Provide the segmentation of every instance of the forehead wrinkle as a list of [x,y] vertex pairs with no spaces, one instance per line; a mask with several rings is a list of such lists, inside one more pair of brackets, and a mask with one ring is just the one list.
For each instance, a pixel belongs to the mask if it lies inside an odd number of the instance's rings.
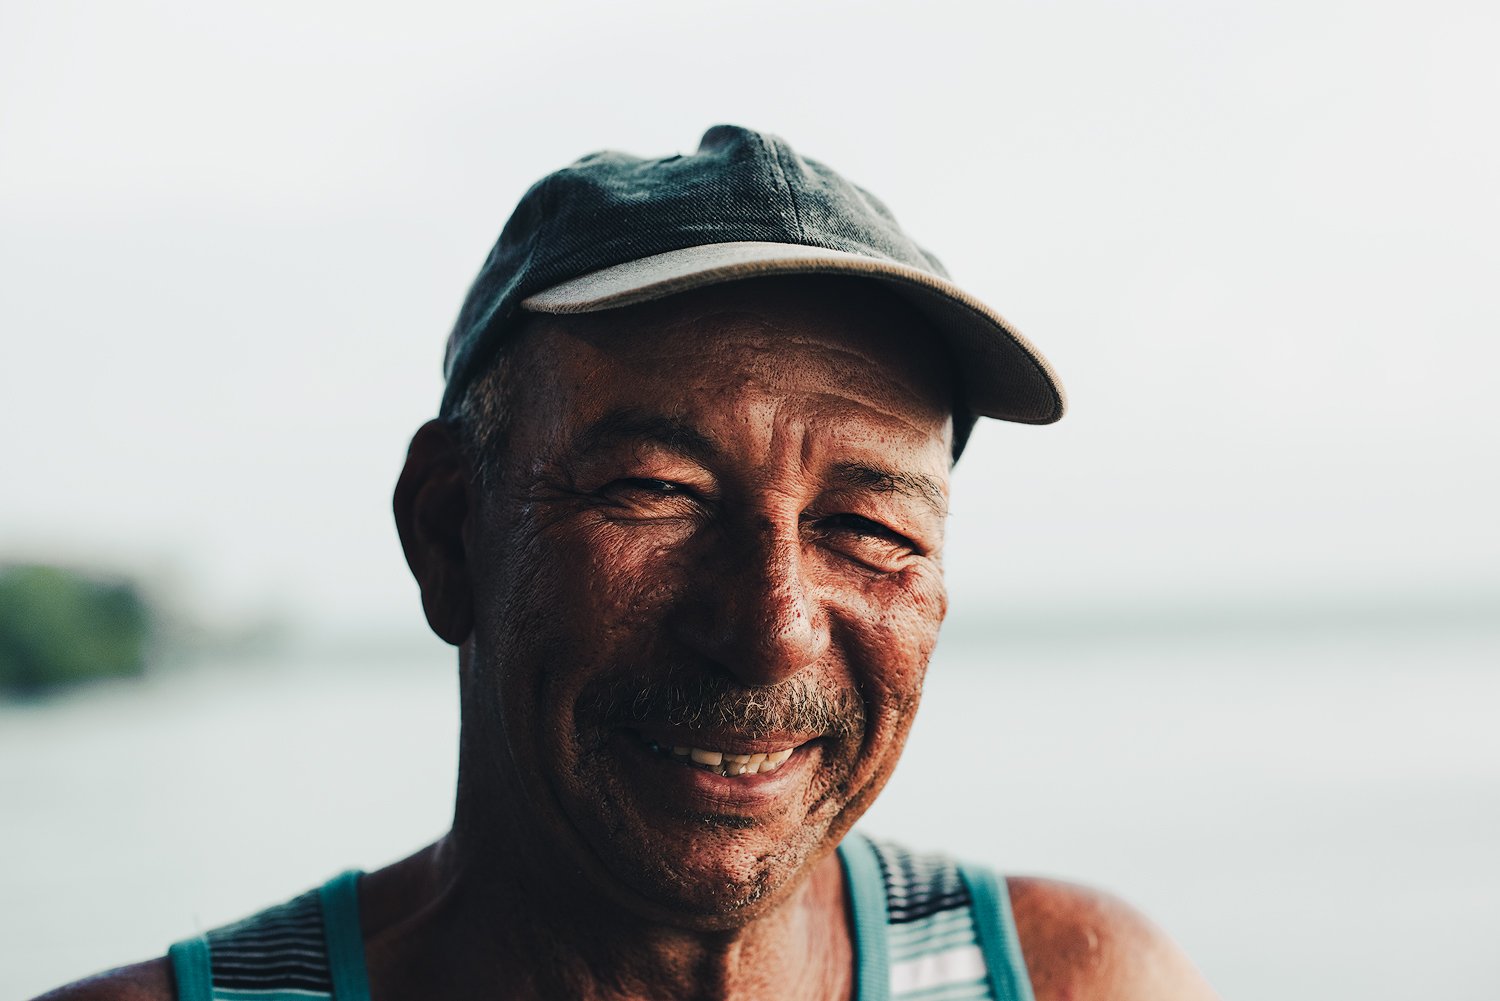
[[742,348],[763,364],[749,366],[752,371],[763,371],[768,382],[775,382],[779,373],[774,362],[789,349],[806,349],[821,364],[843,375],[845,389],[857,391],[867,402],[880,394],[893,393],[912,409],[952,411],[951,400],[944,384],[940,358],[918,344],[914,338],[870,328],[869,323],[846,330],[829,330],[819,326],[809,327],[747,312],[727,312],[700,318],[697,323],[682,324],[722,338],[730,344],[747,335],[768,331],[774,335],[776,347],[769,349],[751,342]]
[[[762,483],[777,478],[775,453],[814,477],[828,446],[839,449],[847,434],[898,443],[898,452],[947,439],[952,407],[928,371],[934,360],[910,341],[880,330],[879,319],[862,318],[855,336],[840,323],[789,322],[785,316],[742,307],[668,313],[660,306],[653,314],[547,317],[549,327],[582,349],[583,381],[590,384],[607,373],[640,375],[616,380],[625,397],[615,396],[618,406],[567,440],[577,455],[626,444],[652,444],[708,465],[747,445]],[[946,514],[946,495],[938,479],[903,480],[888,469],[890,459],[862,449],[845,455],[890,475],[843,477],[844,485],[910,495],[941,516]],[[652,385],[655,375],[669,371],[679,376],[667,399],[639,396],[630,387]],[[750,407],[732,422],[761,428],[744,441],[732,427],[713,430],[738,407]],[[682,365],[685,344],[699,361],[713,358],[717,365]]]

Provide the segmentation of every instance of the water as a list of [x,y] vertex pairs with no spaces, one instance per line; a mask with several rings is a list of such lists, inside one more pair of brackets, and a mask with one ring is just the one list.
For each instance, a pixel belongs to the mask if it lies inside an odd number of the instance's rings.
[[[939,847],[1007,869],[1078,879],[1122,893],[1171,931],[1226,998],[1492,999],[1500,994],[1500,726],[1500,631],[1476,627],[1260,637],[1222,633],[1006,644],[955,631],[944,638],[905,760],[863,828],[922,847]],[[401,657],[210,664],[0,712],[0,997],[24,997],[91,971],[161,953],[168,942],[288,897],[345,867],[378,867],[439,835],[447,823],[456,758],[456,688],[449,652],[438,646]]]

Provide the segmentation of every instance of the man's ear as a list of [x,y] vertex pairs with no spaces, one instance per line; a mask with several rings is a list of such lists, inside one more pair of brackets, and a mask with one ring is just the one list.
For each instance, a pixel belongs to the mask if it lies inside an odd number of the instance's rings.
[[473,598],[463,531],[470,510],[469,469],[461,448],[450,428],[438,419],[425,423],[414,435],[393,498],[395,520],[406,560],[421,590],[423,608],[432,631],[448,643],[458,646],[468,639],[473,627]]

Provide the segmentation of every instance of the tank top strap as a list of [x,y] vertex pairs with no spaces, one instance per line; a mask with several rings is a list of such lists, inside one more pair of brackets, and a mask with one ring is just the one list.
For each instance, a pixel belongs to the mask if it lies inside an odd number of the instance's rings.
[[856,962],[854,1001],[890,1001],[889,951],[887,941],[888,910],[886,885],[873,843],[861,835],[851,833],[837,848],[849,891],[853,942]]
[[212,1001],[213,997],[209,951],[206,936],[201,935],[174,943],[168,950],[168,956],[173,973],[177,1001]]
[[172,945],[168,953],[176,981],[178,1001],[369,1001],[356,892],[357,870],[339,875],[321,887],[243,920]]
[[958,869],[971,897],[974,923],[980,948],[983,953],[993,995],[996,1001],[1035,1001],[1029,976],[1021,949],[1008,889],[1003,878],[987,868],[964,863]]
[[357,884],[362,872],[351,869],[333,878],[319,890],[329,973],[334,1001],[371,1001],[362,934],[359,919]]
[[945,855],[916,854],[890,843],[852,834],[838,847],[849,890],[856,960],[856,998],[860,1001],[925,1001],[940,997],[946,1001],[1034,1001],[1002,879],[984,867],[961,865]]

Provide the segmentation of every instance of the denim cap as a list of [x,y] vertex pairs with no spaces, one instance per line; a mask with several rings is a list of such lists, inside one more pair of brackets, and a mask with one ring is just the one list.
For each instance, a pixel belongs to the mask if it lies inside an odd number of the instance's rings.
[[881,201],[813,159],[799,155],[778,137],[722,124],[706,131],[696,153],[648,160],[616,152],[594,153],[538,181],[521,199],[469,291],[447,345],[442,416],[451,415],[470,382],[484,371],[497,345],[515,329],[521,312],[559,314],[588,313],[650,301],[704,286],[761,276],[814,274],[856,276],[879,282],[901,295],[929,319],[955,361],[962,399],[955,401],[955,456],[977,415],[1020,423],[1045,424],[1058,421],[1066,409],[1062,386],[1044,357],[998,313],[952,283],[940,262],[908,237]]

